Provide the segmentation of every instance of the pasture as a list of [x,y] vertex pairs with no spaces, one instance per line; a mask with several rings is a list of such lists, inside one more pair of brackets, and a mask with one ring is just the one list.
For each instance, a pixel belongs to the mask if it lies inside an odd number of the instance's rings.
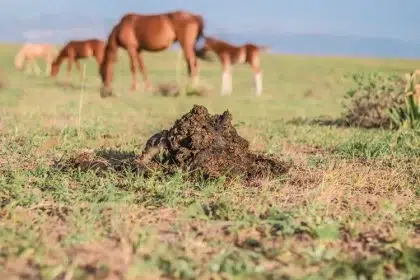
[[[415,130],[364,129],[302,122],[301,118],[313,119],[320,116],[339,117],[342,111],[341,100],[351,83],[346,75],[350,73],[379,71],[403,74],[419,67],[420,61],[327,57],[319,57],[261,54],[264,90],[261,97],[253,97],[252,70],[244,64],[233,67],[233,92],[231,96],[220,96],[221,71],[219,62],[200,62],[200,81],[215,87],[208,97],[164,97],[140,90],[130,94],[131,78],[126,53],[120,49],[113,86],[118,96],[104,99],[99,96],[100,79],[94,58],[80,62],[86,67],[86,76],[83,88],[76,68],[72,73],[73,86],[66,88],[49,77],[26,75],[13,69],[13,59],[19,46],[4,45],[0,47],[1,65],[7,74],[8,86],[0,91],[0,272],[5,280],[13,277],[33,279],[167,279],[359,279],[363,275],[368,279],[413,279],[420,276],[420,136]],[[146,179],[133,172],[109,170],[98,176],[93,169],[85,171],[72,167],[69,162],[83,151],[90,150],[105,157],[123,158],[141,152],[148,138],[160,130],[170,128],[176,120],[189,111],[195,104],[204,105],[211,114],[221,114],[226,110],[231,111],[238,134],[249,141],[251,150],[278,156],[293,164],[289,172],[275,180],[264,181],[257,187],[243,186],[239,181],[226,183],[224,178],[206,183],[195,183],[185,179],[185,174],[180,173],[162,181],[154,177]],[[166,51],[161,53],[145,54],[145,64],[153,84],[176,80],[177,52]],[[186,82],[186,64],[182,60],[181,76]],[[59,81],[65,80],[65,62],[58,76]]]

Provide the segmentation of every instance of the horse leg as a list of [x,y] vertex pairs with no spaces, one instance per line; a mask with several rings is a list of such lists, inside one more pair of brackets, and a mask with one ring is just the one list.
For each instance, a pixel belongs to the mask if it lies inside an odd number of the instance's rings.
[[193,88],[194,87],[198,85],[198,79],[197,70],[198,66],[197,59],[195,56],[194,49],[194,43],[193,41],[189,42],[189,40],[180,40],[179,42],[183,50],[185,59],[187,63],[188,69],[188,73],[192,83]]
[[26,74],[30,74],[31,72],[30,67],[31,69],[30,61],[27,61],[24,66],[24,70],[25,68],[24,73]]
[[25,58],[24,65],[24,73],[26,74],[30,74],[31,72],[31,59],[27,58],[26,60]]
[[261,70],[258,66],[254,65],[251,67],[253,68],[254,78],[254,82],[255,96],[261,96],[263,87],[262,80],[262,74]]
[[41,72],[41,70],[37,63],[35,57],[32,61],[35,71],[36,75],[38,76]]
[[[198,59],[194,58],[192,63],[190,62],[192,61],[187,58],[185,58],[187,66],[189,76],[191,77],[191,82],[193,87],[197,86],[199,83],[199,63]],[[192,74],[194,68],[195,69],[195,73],[193,76]],[[193,67],[190,65],[194,65]]]
[[200,66],[199,61],[197,58],[195,61],[196,72],[197,70],[196,80],[195,82],[198,86],[200,74]]
[[262,93],[263,88],[262,79],[262,73],[260,67],[260,58],[258,50],[254,51],[251,52],[251,58],[248,62],[252,68],[254,78],[253,79],[253,83],[255,92],[255,96],[260,96]]
[[151,83],[148,77],[146,68],[144,62],[143,57],[141,53],[139,53],[137,54],[138,64],[143,77],[144,86],[146,90],[150,90],[151,88]]
[[50,60],[46,60],[46,64],[45,73],[46,76],[50,76],[49,75],[51,71],[51,65],[52,61]]
[[130,64],[130,68],[132,76],[132,83],[131,92],[133,92],[137,90],[137,81],[136,72],[137,64],[139,61],[139,57],[136,49],[134,48],[128,48],[127,51],[129,55]]
[[221,93],[222,97],[224,95],[231,95],[232,91],[232,81],[231,66],[229,58],[226,55],[222,60],[222,76]]
[[76,59],[75,62],[75,64],[80,74],[81,79],[82,83],[84,78],[83,74],[79,60]]
[[70,81],[70,76],[72,68],[72,64],[74,60],[74,59],[69,57],[68,59],[67,66],[66,80],[66,84],[69,85]]

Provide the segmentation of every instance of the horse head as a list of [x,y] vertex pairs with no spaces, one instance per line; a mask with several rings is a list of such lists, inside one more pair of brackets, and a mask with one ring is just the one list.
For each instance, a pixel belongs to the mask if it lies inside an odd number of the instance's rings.
[[201,47],[196,48],[195,53],[197,57],[203,60],[208,61],[213,61],[213,57],[211,55],[210,57],[211,47],[210,43],[211,38],[205,37],[203,35],[204,41]]
[[58,62],[56,61],[58,60],[54,60],[51,65],[51,74],[50,72],[51,77],[55,77],[58,74],[59,70],[59,66],[60,66]]

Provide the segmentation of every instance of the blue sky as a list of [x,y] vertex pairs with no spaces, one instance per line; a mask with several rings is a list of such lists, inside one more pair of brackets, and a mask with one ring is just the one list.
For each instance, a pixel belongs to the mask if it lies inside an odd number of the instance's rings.
[[[38,18],[45,14],[64,15],[81,14],[87,16],[94,16],[95,20],[102,18],[116,18],[129,11],[141,13],[156,13],[176,9],[185,9],[204,14],[208,29],[213,32],[223,29],[234,32],[244,30],[248,32],[277,32],[357,35],[367,37],[377,37],[396,38],[411,41],[420,41],[420,16],[416,13],[420,11],[420,0],[354,0],[350,1],[334,0],[261,0],[257,1],[245,0],[213,0],[209,1],[193,0],[123,0],[119,1],[77,0],[2,0],[0,18],[7,18],[16,19],[21,21]],[[85,8],[81,10],[81,3],[86,4]],[[95,8],[98,3],[100,9]]]

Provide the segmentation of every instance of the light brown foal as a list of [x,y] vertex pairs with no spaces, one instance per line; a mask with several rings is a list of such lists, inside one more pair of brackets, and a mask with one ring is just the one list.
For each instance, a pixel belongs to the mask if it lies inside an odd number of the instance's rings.
[[259,46],[249,43],[243,45],[237,46],[222,40],[212,37],[205,37],[204,46],[197,51],[204,55],[210,51],[217,55],[222,66],[222,72],[221,95],[230,95],[232,91],[232,78],[231,69],[234,64],[242,63],[246,63],[250,65],[254,74],[254,80],[255,96],[261,96],[263,88],[262,79],[262,72],[260,68],[260,51],[264,51],[269,48],[264,46]]

